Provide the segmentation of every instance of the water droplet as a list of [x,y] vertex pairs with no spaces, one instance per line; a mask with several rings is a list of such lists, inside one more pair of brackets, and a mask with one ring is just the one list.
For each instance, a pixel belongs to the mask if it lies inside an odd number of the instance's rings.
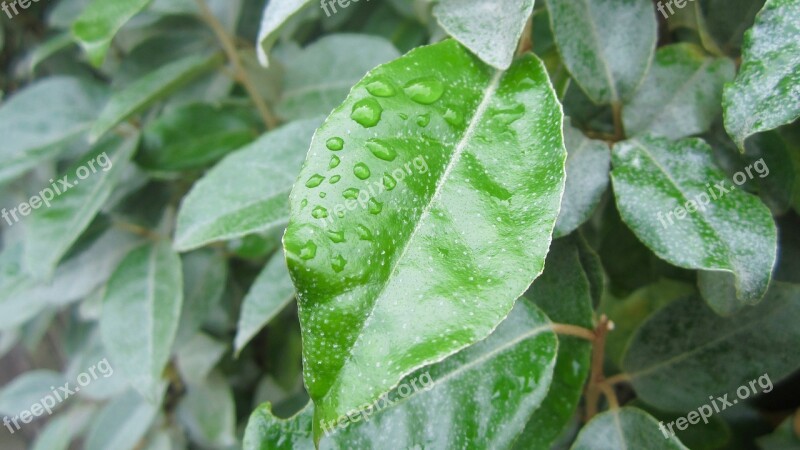
[[333,270],[337,273],[341,272],[344,268],[347,263],[347,262],[341,255],[337,255],[331,259],[331,266]]
[[338,183],[341,179],[341,176],[337,175],[332,176],[329,181],[330,184],[334,184]]
[[371,214],[375,215],[379,214],[382,210],[383,206],[384,205],[373,198],[369,200],[368,205],[368,210]]
[[358,197],[359,191],[360,193],[359,189],[353,188],[347,188],[343,193],[343,197],[346,199],[354,200]]
[[325,177],[318,174],[316,174],[309,178],[310,179],[306,182],[305,186],[309,188],[313,188],[317,187],[324,181]]
[[330,240],[335,243],[341,243],[345,241],[345,239],[344,232],[342,231],[328,230],[327,234]]
[[320,219],[327,218],[328,214],[327,209],[321,206],[316,206],[312,211],[312,216],[316,219]]
[[392,162],[397,156],[397,152],[386,144],[377,139],[371,139],[366,142],[366,147],[370,150],[373,155],[382,160]]
[[360,224],[358,225],[357,225],[356,229],[361,240],[371,241],[373,240],[373,236],[369,229],[365,226]]
[[433,77],[425,77],[409,82],[404,89],[405,93],[414,101],[418,103],[427,105],[435,102],[441,98],[444,92],[444,86],[441,81]]
[[459,112],[451,108],[448,108],[443,117],[450,125],[455,126],[459,126],[463,125],[464,121],[463,115]]
[[396,91],[394,87],[391,83],[383,79],[377,79],[369,83],[366,87],[367,91],[371,94],[378,97],[391,97],[395,95]]
[[308,200],[306,199],[302,199],[300,203],[301,208],[305,208],[308,204]]
[[331,159],[329,164],[329,168],[332,169],[338,167],[341,161],[339,157],[334,155]]
[[427,127],[430,122],[430,116],[429,114],[425,114],[417,117],[416,121],[417,125],[424,128]]
[[342,138],[338,137],[334,137],[329,139],[328,139],[326,143],[327,148],[332,151],[338,151],[343,149],[344,145],[344,141]]
[[408,119],[408,115],[404,113],[398,113],[398,115],[402,120],[406,120]]
[[395,188],[397,183],[393,176],[388,175],[390,174],[385,174],[383,178],[383,183],[387,190],[390,191],[394,189]]
[[320,198],[324,198],[328,195],[324,192],[325,191],[321,192],[320,191],[319,196]]
[[352,119],[364,127],[369,128],[376,126],[380,121],[383,110],[379,103],[374,98],[366,98],[357,102],[353,107],[351,115]]
[[299,255],[301,259],[308,260],[312,259],[316,256],[317,246],[312,241],[308,241],[300,250]]
[[354,173],[359,179],[364,180],[368,179],[370,177],[371,173],[367,165],[363,163],[357,163],[354,168]]

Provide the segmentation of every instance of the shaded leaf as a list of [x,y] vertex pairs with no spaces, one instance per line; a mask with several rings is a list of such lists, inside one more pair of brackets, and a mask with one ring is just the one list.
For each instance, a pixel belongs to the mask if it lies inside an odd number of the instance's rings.
[[738,302],[727,304],[711,301],[711,307],[721,313],[727,314],[747,304],[757,303],[766,292],[776,258],[777,238],[776,226],[767,207],[756,197],[736,188],[715,165],[710,147],[700,139],[689,139],[673,142],[664,139],[647,136],[637,140],[630,140],[617,144],[614,149],[612,179],[620,214],[625,222],[641,240],[661,258],[679,267],[715,272],[735,277]]
[[181,400],[177,409],[178,418],[187,430],[190,437],[193,441],[205,447],[224,448],[236,445],[236,410],[232,392],[228,383],[221,375],[214,374],[201,384],[188,384],[187,393]]
[[188,251],[216,241],[228,240],[284,226],[288,219],[288,196],[310,139],[319,123],[320,119],[311,119],[292,123],[269,133],[250,145],[228,156],[198,181],[184,199],[178,215],[174,247],[180,251]]
[[88,55],[90,63],[97,67],[101,66],[112,41],[117,32],[135,15],[145,8],[152,0],[92,0],[72,25],[72,34]]
[[129,390],[124,394],[116,398],[106,405],[94,420],[88,435],[85,446],[86,450],[131,450],[135,449],[155,418],[159,407],[145,401],[133,390]]
[[256,47],[257,46],[258,58],[262,65],[269,66],[268,54],[277,40],[283,26],[292,18],[296,16],[308,6],[314,3],[310,0],[270,0],[264,10]]
[[176,342],[183,343],[193,338],[198,329],[203,325],[210,313],[220,302],[223,297],[228,276],[228,265],[226,260],[220,252],[209,249],[202,249],[182,256],[181,266],[183,273],[183,300]]
[[47,370],[37,370],[24,373],[3,387],[0,391],[0,414],[16,417],[23,411],[30,410],[32,405],[41,401],[43,397],[51,394],[52,386],[63,386],[65,381],[63,375],[59,373]]
[[177,330],[183,298],[182,289],[181,261],[165,242],[160,242],[143,246],[131,252],[114,272],[106,290],[100,325],[104,345],[117,367],[129,381],[133,387],[152,403],[158,403],[162,372],[168,361]]
[[453,40],[418,49],[369,73],[317,131],[299,180],[291,194],[291,219],[284,240],[289,268],[298,292],[304,347],[306,385],[316,406],[317,423],[332,420],[378,398],[416,368],[440,359],[482,339],[508,314],[514,301],[541,272],[563,191],[564,159],[561,112],[543,65],[531,55],[520,59],[506,73],[490,69]]
[[583,428],[571,450],[608,450],[631,449],[645,449],[652,450],[671,449],[686,450],[687,448],[674,436],[665,439],[665,435],[659,430],[659,423],[648,414],[638,409],[630,407],[608,411],[598,415]]

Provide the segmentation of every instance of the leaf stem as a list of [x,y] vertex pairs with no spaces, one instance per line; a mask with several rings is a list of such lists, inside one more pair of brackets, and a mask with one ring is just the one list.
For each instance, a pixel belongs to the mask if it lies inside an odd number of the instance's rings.
[[[605,353],[605,341],[608,332],[614,328],[613,322],[610,321],[606,315],[602,315],[599,320],[595,330],[595,339],[592,353],[591,370],[589,383],[586,390],[586,416],[585,420],[588,421],[598,413],[598,405],[601,392],[606,394],[610,405],[613,406],[616,401],[616,396],[610,397],[603,386],[604,380],[603,365]],[[614,390],[611,390],[612,395]]]
[[800,438],[800,407],[795,413],[794,420],[794,424],[793,422],[795,435],[799,438]]
[[613,387],[606,383],[600,383],[599,387],[609,404],[610,409],[614,410],[619,409],[619,402]]
[[625,138],[625,133],[624,126],[622,118],[622,104],[618,101],[616,101],[611,103],[614,128],[615,132],[613,138],[615,141],[619,141]]
[[585,328],[568,324],[556,323],[551,324],[551,328],[556,334],[576,337],[584,339],[594,343],[596,337],[594,332]]
[[619,374],[609,377],[605,379],[604,383],[612,386],[621,383],[630,381],[631,378],[629,374],[625,373],[619,373]]
[[140,236],[153,241],[159,241],[165,239],[161,235],[141,226],[130,223],[116,219],[112,219],[114,227],[123,231]]
[[211,11],[204,0],[196,0],[201,13],[201,17],[209,26],[217,37],[227,57],[233,68],[236,80],[242,84],[258,110],[268,130],[275,129],[278,125],[278,120],[272,113],[267,105],[259,94],[252,81],[245,70],[237,50],[233,39],[226,31],[223,26]]
[[532,50],[533,46],[532,37],[532,27],[533,13],[528,19],[526,23],[521,37],[517,48],[516,55],[520,56]]

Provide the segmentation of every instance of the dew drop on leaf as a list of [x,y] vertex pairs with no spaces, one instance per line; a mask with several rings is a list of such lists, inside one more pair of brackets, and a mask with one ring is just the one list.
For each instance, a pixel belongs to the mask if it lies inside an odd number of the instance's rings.
[[309,178],[310,179],[306,182],[305,186],[309,188],[313,188],[317,187],[324,181],[325,177],[318,174],[316,174]]
[[370,128],[376,126],[380,121],[383,110],[379,103],[374,98],[366,98],[357,102],[353,107],[351,117],[354,121],[366,128]]
[[371,139],[366,142],[366,146],[370,151],[373,155],[382,160],[392,162],[390,161],[394,161],[397,156],[397,152],[386,144],[377,139]]
[[331,159],[329,164],[329,168],[332,169],[338,167],[341,161],[339,157],[334,155]]
[[359,193],[359,190],[355,188],[348,188],[342,194],[345,199],[354,200],[356,199]]
[[366,226],[359,224],[356,228],[358,234],[360,239],[362,240],[371,241],[373,240],[373,236],[371,232]]
[[414,102],[426,105],[432,104],[441,98],[444,92],[444,86],[440,80],[432,77],[424,77],[410,82],[405,86],[404,91]]
[[299,255],[301,259],[308,260],[312,259],[316,256],[317,246],[312,241],[308,241],[300,250]]
[[341,243],[345,241],[344,232],[342,231],[328,230],[327,234],[330,240],[335,243]]
[[383,206],[384,205],[373,198],[369,200],[368,205],[368,210],[371,214],[375,215],[379,214],[382,210]]
[[312,217],[316,218],[317,219],[322,219],[328,217],[328,214],[327,209],[321,206],[316,206],[312,211]]
[[430,116],[429,114],[425,114],[417,117],[416,121],[417,125],[424,128],[427,127],[430,122]]
[[344,268],[347,263],[347,262],[342,255],[338,255],[334,257],[333,257],[331,261],[331,266],[333,270],[337,273],[341,272]]
[[355,176],[362,180],[366,180],[370,177],[371,173],[367,165],[363,163],[359,163],[355,165],[353,172],[354,171]]
[[367,85],[366,90],[371,94],[377,97],[391,97],[395,95],[396,91],[390,82],[383,79],[376,79]]
[[341,176],[339,175],[334,175],[334,176],[330,178],[329,182],[330,184],[334,184],[338,183],[341,179]]
[[338,151],[343,149],[344,145],[344,141],[342,138],[338,137],[334,137],[329,139],[328,139],[326,143],[327,148],[332,151]]
[[393,190],[396,186],[397,182],[396,181],[393,177],[388,174],[385,174],[383,179],[383,183],[386,189],[389,191]]

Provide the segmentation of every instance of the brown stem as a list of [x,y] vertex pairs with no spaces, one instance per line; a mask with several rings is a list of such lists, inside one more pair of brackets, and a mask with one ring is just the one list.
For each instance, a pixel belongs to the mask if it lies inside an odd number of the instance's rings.
[[568,324],[556,323],[551,324],[551,328],[556,334],[563,335],[571,336],[581,338],[593,342],[595,339],[595,333],[591,330],[585,329],[585,328]]
[[141,226],[119,220],[114,218],[113,223],[114,227],[127,232],[133,234],[140,236],[153,241],[157,241],[165,239],[161,235]]
[[609,377],[605,379],[604,383],[609,385],[612,386],[621,383],[630,381],[630,377],[631,376],[626,373],[619,373],[619,374]]
[[232,37],[230,37],[220,22],[213,14],[204,0],[196,0],[201,12],[201,16],[204,20],[214,32],[235,72],[235,79],[241,83],[254,103],[268,129],[275,129],[278,125],[278,121],[259,94],[252,81],[245,70]]
[[532,35],[532,22],[533,16],[530,16],[527,21],[520,40],[518,45],[516,54],[519,56],[525,54],[533,48]]
[[799,439],[800,437],[800,409],[798,409],[795,413],[793,426],[794,424],[794,430],[795,434]]
[[[591,370],[589,383],[586,390],[586,416],[585,420],[588,421],[597,414],[600,395],[604,388],[602,385],[604,381],[603,367],[605,348],[605,341],[607,334],[613,327],[613,322],[610,322],[606,315],[602,315],[599,320],[595,330],[595,339],[592,353]],[[616,395],[613,399],[609,398],[609,403],[616,401]]]
[[613,387],[606,383],[600,383],[599,386],[600,389],[608,401],[611,410],[619,409],[619,402]]
[[613,120],[615,132],[614,135],[614,140],[617,141],[624,139],[625,135],[624,125],[622,118],[622,105],[619,101],[611,103],[612,110]]

